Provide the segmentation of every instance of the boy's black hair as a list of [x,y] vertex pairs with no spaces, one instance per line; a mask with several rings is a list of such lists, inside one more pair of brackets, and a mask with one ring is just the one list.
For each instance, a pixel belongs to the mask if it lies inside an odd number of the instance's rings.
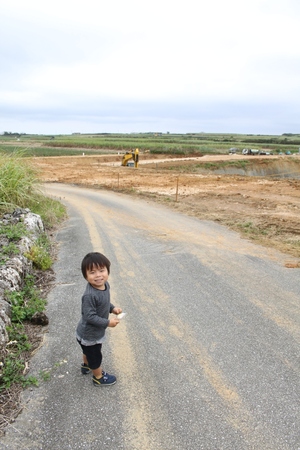
[[110,271],[110,261],[102,254],[98,252],[91,252],[93,253],[88,253],[83,259],[81,265],[81,270],[84,277],[86,280],[86,276],[87,270],[92,270],[93,266],[100,267],[106,267],[109,275]]

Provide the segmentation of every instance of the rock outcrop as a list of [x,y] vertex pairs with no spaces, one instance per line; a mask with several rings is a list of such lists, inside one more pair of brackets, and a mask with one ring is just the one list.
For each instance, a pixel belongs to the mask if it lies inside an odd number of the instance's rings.
[[[23,255],[29,251],[31,247],[37,239],[40,233],[44,231],[43,223],[40,216],[33,213],[28,209],[17,208],[12,214],[5,214],[0,220],[0,226],[15,224],[22,222],[25,226],[28,232],[28,236],[23,236],[16,245],[19,251],[17,255],[12,257],[0,266],[0,354],[4,351],[8,340],[8,336],[6,328],[11,322],[11,306],[5,299],[4,291],[16,291],[20,290],[24,277],[29,273],[32,268],[32,262]],[[0,242],[0,248],[6,247],[9,243],[9,239],[1,235]]]

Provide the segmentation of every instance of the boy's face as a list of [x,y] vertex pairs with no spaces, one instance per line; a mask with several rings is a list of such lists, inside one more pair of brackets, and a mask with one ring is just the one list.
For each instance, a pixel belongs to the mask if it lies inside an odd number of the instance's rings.
[[93,265],[91,269],[92,270],[87,269],[86,274],[86,280],[95,288],[101,290],[105,290],[105,283],[108,279],[108,271],[106,267],[104,266],[102,267]]

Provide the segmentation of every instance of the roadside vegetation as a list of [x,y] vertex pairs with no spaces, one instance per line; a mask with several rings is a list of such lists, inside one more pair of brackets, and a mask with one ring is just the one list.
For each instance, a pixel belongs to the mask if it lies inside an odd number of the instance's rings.
[[[5,153],[0,154],[0,216],[11,213],[18,208],[28,208],[32,212],[40,215],[44,223],[45,231],[41,233],[25,257],[32,261],[32,273],[27,273],[19,291],[5,291],[5,299],[11,306],[11,325],[6,328],[9,338],[5,352],[0,353],[0,409],[2,420],[0,420],[0,430],[6,423],[6,416],[8,421],[11,411],[16,411],[17,398],[21,389],[26,386],[39,383],[37,379],[26,375],[29,360],[32,349],[32,336],[36,333],[32,330],[36,327],[30,322],[35,313],[44,311],[46,304],[45,295],[47,291],[44,286],[45,281],[53,278],[51,267],[53,263],[54,251],[50,236],[51,230],[61,222],[66,214],[65,207],[60,203],[43,195],[37,174],[28,161],[24,159],[24,150],[7,154]],[[22,221],[15,224],[9,222],[8,224],[0,223],[0,267],[5,265],[9,259],[19,254],[18,245],[20,239],[29,234]]]
[[18,150],[11,153],[0,153],[0,214],[12,212],[17,207],[24,208],[28,208],[33,212],[40,215],[46,228],[50,228],[58,223],[65,216],[65,209],[59,202],[44,196],[36,169],[33,167],[28,159],[23,158],[29,155],[23,150]]

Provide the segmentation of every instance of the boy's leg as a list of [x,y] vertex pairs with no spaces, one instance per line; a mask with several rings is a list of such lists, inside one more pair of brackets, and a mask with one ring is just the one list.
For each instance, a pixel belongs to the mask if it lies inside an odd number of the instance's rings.
[[[93,375],[98,379],[102,377],[103,373],[101,366],[99,368],[92,370]],[[83,364],[88,367],[89,367],[88,359],[87,358],[85,354],[83,354]]]
[[98,349],[95,354],[95,360],[94,358],[95,363],[97,361],[99,365],[96,369],[92,365],[93,379],[93,384],[96,386],[107,386],[112,385],[116,383],[116,377],[112,375],[110,375],[103,371],[101,366],[102,358],[102,346],[103,345],[99,344]]
[[[84,346],[79,342],[82,348],[83,352],[83,366],[86,366],[87,369],[90,370],[90,365],[88,361],[88,359],[85,353],[85,352],[90,354],[91,365],[93,367],[94,363],[98,364],[100,363],[99,367],[95,369],[91,369],[94,376],[98,379],[100,379],[103,375],[103,371],[101,366],[102,358],[102,346],[103,345],[99,344],[95,346],[96,347],[92,346],[88,348]],[[82,367],[82,373],[84,372],[83,371],[85,367]],[[92,349],[92,353],[91,355],[90,353]],[[86,370],[85,373],[87,373]],[[96,349],[94,348],[97,347]],[[93,351],[92,348],[93,347]]]
[[83,358],[83,363],[81,365],[81,373],[85,375],[90,373],[90,370],[87,357],[85,353],[85,348],[81,343],[79,339],[77,339],[78,344],[81,346]]
[[[116,380],[116,376],[110,375],[103,371],[101,366],[102,360],[102,344],[98,344],[91,346],[85,346],[80,343],[83,353],[83,364],[87,364],[87,369],[91,369],[93,373],[93,384],[97,386],[106,385],[106,386],[110,385],[115,384]],[[82,372],[83,374],[83,367]]]
[[103,372],[101,366],[99,368],[92,370],[93,376],[98,379],[102,378],[103,374]]
[[81,372],[84,376],[85,375],[89,374],[91,370],[89,366],[88,360],[85,354],[83,352],[83,363],[81,365]]
[[[102,367],[101,369],[101,365],[100,367],[94,370],[92,370],[94,376],[96,376],[96,378],[100,378],[102,376],[103,372]],[[85,354],[83,354],[83,364],[88,367],[89,367],[88,359],[87,358]]]

